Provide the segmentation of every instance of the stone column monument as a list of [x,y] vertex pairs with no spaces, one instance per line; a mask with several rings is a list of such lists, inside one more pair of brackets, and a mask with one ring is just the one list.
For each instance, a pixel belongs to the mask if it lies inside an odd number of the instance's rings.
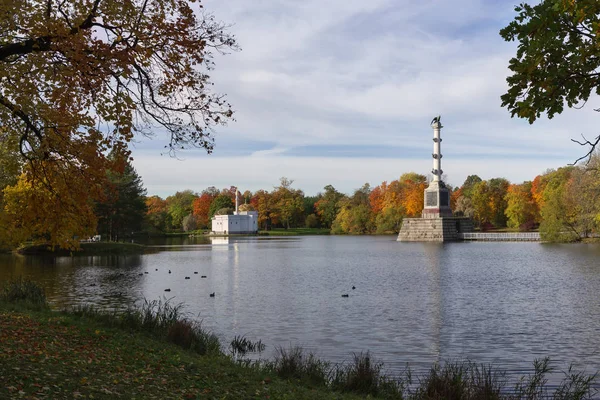
[[453,217],[450,205],[450,192],[442,180],[441,161],[442,157],[441,150],[441,116],[432,119],[431,125],[433,129],[433,166],[432,173],[434,177],[424,192],[424,207],[421,218],[404,218],[402,226],[397,241],[434,241],[439,242],[455,240],[460,240],[460,233],[473,231],[473,224],[469,218],[461,217]]
[[433,138],[433,151],[432,155],[433,161],[433,170],[432,168],[433,179],[424,194],[424,207],[422,215],[423,218],[428,218],[451,217],[452,213],[450,206],[450,193],[446,186],[442,180],[442,176],[443,172],[441,168],[441,161],[442,157],[441,150],[441,128],[443,128],[440,121],[441,117],[439,116],[432,120],[431,125],[434,131]]

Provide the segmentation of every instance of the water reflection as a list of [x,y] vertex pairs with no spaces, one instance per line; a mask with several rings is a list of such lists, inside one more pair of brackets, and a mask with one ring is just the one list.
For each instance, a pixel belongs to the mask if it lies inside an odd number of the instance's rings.
[[229,237],[210,237],[210,241],[212,245],[226,245],[230,243]]
[[443,267],[443,263],[444,244],[440,243],[426,243],[422,245],[426,261],[426,269],[429,275],[429,282],[431,286],[430,291],[431,295],[430,300],[430,318],[432,341],[430,348],[430,352],[436,357],[436,361],[440,361],[441,349],[441,341],[443,313],[441,271]]
[[238,237],[234,238],[182,237],[153,242],[158,252],[134,256],[68,257],[50,258],[0,255],[0,282],[22,275],[45,285],[49,299],[56,305],[92,304],[103,307],[125,307],[144,298],[151,300],[163,298],[167,287],[174,301],[185,303],[189,312],[226,341],[239,334],[262,340],[272,349],[276,346],[300,345],[333,362],[346,361],[351,353],[369,350],[393,372],[402,371],[408,361],[414,369],[429,367],[433,361],[467,357],[478,362],[490,362],[515,371],[527,370],[535,358],[550,356],[564,369],[571,361],[592,371],[600,369],[600,303],[597,294],[600,289],[600,247],[592,245],[543,245],[535,243],[463,243],[443,244],[397,243],[389,237]]

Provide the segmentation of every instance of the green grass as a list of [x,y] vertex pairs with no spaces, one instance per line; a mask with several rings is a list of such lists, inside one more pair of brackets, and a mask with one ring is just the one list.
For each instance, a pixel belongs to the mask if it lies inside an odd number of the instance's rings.
[[263,230],[259,231],[258,235],[279,236],[285,236],[308,235],[330,235],[330,229],[326,228],[291,228],[289,229],[277,228],[267,231]]

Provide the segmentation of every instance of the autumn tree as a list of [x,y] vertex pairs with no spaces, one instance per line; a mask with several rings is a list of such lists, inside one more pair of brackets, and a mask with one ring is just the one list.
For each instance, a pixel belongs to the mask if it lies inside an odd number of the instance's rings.
[[345,195],[339,192],[331,185],[328,185],[324,187],[325,192],[321,194],[319,200],[315,204],[315,208],[323,227],[330,228],[339,211],[339,202]]
[[597,232],[600,222],[600,160],[598,154],[594,154],[587,165],[574,169],[570,179],[567,183],[565,198],[566,203],[575,209],[575,213],[576,217],[574,222],[576,231],[583,237],[587,237]]
[[287,230],[292,226],[298,226],[304,222],[304,195],[302,191],[291,187],[293,181],[283,176],[280,180],[280,185],[273,191],[272,196],[274,203],[274,212],[275,216],[283,225]]
[[167,211],[167,202],[158,196],[154,195],[146,198],[146,208],[147,206],[146,221],[147,225],[153,230],[160,232],[166,232],[167,228],[171,225],[170,221],[170,217]]
[[[50,205],[52,213],[37,216],[48,221],[45,226],[29,216],[15,214],[21,210],[13,204],[4,204],[5,210],[20,221],[14,228],[30,234],[46,236],[50,244],[76,246],[75,233],[84,234],[94,230],[96,222],[88,206],[101,199],[106,180],[105,170],[117,170],[106,155],[113,149],[125,152],[134,135],[166,132],[166,148],[170,153],[184,147],[195,146],[211,151],[213,147],[213,127],[231,120],[232,109],[221,94],[213,92],[208,72],[214,68],[214,54],[237,48],[236,41],[214,17],[195,11],[189,0],[142,0],[120,1],[85,0],[74,2],[43,0],[0,1],[0,125],[5,135],[19,144],[13,149],[26,161],[20,180],[8,191],[19,198],[38,214]],[[88,231],[56,231],[60,219],[75,221],[89,227]]]
[[402,201],[408,217],[416,217],[420,215],[424,207],[424,191],[427,186],[426,176],[412,172],[403,174],[400,178],[400,182],[402,186]]
[[475,214],[475,209],[472,202],[471,198],[460,194],[456,200],[454,211],[455,216],[464,216],[469,218],[473,218]]
[[482,227],[488,224],[492,224],[497,228],[505,227],[507,218],[505,214],[506,205],[506,201],[505,197],[510,183],[505,178],[494,178],[487,181],[480,181],[473,186],[472,193],[470,198],[473,209],[473,215],[477,223]]
[[544,175],[537,175],[534,179],[531,184],[531,197],[534,202],[536,207],[535,206],[536,213],[534,217],[534,221],[539,224],[541,221],[540,211],[543,205],[543,193],[547,183],[547,178],[546,174]]
[[532,228],[536,218],[536,215],[539,214],[536,203],[532,196],[532,181],[528,181],[521,184],[513,184],[509,185],[505,198],[506,204],[505,214],[507,218],[507,227],[515,229],[522,229]]
[[[71,190],[76,192],[80,196],[84,196],[82,192],[90,189],[77,186],[72,187],[66,179],[51,179],[57,176],[52,175],[47,179],[42,178],[34,179],[25,172],[19,176],[17,184],[4,188],[3,211],[0,215],[0,237],[3,244],[11,246],[15,246],[25,241],[29,241],[35,244],[45,244],[73,249],[77,248],[80,239],[90,237],[96,233],[96,219],[94,207],[91,202],[80,203],[77,196],[61,196]],[[78,173],[74,170],[66,170],[61,173]],[[48,190],[49,183],[53,186],[53,190]],[[70,212],[61,212],[65,209]],[[95,188],[98,192],[101,188]],[[98,199],[102,195],[98,193]]]
[[199,227],[208,228],[210,225],[210,206],[214,199],[219,195],[219,191],[213,186],[202,191],[199,197],[194,200],[192,204],[193,214]]
[[375,219],[376,233],[399,232],[404,216],[415,217],[420,216],[424,206],[424,190],[426,187],[426,176],[411,172],[403,174],[400,178],[389,183],[385,182],[375,188],[370,192],[369,199],[370,206]]
[[503,178],[493,178],[488,181],[489,189],[489,204],[492,224],[497,228],[506,227],[507,217],[505,213],[507,205],[506,196],[510,182]]
[[474,189],[477,184],[483,180],[477,175],[469,175],[465,180],[463,184],[460,189],[462,195],[468,198],[471,198],[473,194]]
[[1,203],[3,189],[16,184],[22,171],[24,160],[20,156],[18,150],[18,138],[9,135],[6,129],[0,126],[0,201]]
[[263,189],[256,191],[251,199],[250,203],[258,213],[258,226],[265,230],[270,230],[272,223],[276,223],[278,222],[274,215],[274,201],[271,194],[267,191]]
[[481,227],[491,223],[492,217],[491,209],[489,206],[489,201],[490,197],[489,188],[487,181],[480,181],[474,185],[471,197],[471,201],[473,209],[473,216],[476,223]]
[[567,167],[561,168],[548,174],[547,179],[547,183],[543,193],[544,201],[543,205],[540,211],[542,219],[540,226],[540,234],[543,240],[559,242],[579,240],[581,234],[578,230],[577,225],[577,213],[575,204],[572,202],[573,197],[569,195],[570,183],[574,169],[573,167]]
[[384,207],[385,196],[388,190],[388,181],[384,181],[379,185],[372,189],[369,198],[370,205],[373,213],[377,215],[381,213]]
[[241,195],[243,205],[244,204],[249,204],[251,200],[252,196],[252,192],[249,190],[245,190]]
[[375,225],[377,233],[398,232],[401,226],[403,218],[406,214],[406,207],[404,203],[402,185],[398,179],[388,183],[384,181],[381,185],[372,190],[369,197],[369,202],[375,221]]
[[[512,73],[507,79],[509,89],[501,96],[502,106],[507,108],[511,115],[526,119],[532,124],[545,112],[550,119],[563,111],[566,104],[569,108],[585,104],[592,94],[600,94],[600,77],[598,73],[600,66],[600,3],[595,0],[543,0],[533,6],[523,3],[515,8],[517,14],[512,22],[500,31],[500,35],[507,41],[518,41],[517,54],[509,61],[509,67]],[[585,139],[579,143],[590,145],[590,152],[580,159],[590,156],[600,140],[600,135],[589,141]]]
[[374,228],[374,216],[371,209],[369,198],[371,189],[368,183],[355,191],[352,197],[349,198],[345,197],[340,200],[340,210],[332,225],[332,233],[364,234],[372,232]]
[[177,191],[175,194],[166,198],[167,207],[167,211],[170,217],[171,229],[179,230],[183,228],[182,224],[184,219],[187,215],[192,214],[194,200],[199,196],[191,190]]

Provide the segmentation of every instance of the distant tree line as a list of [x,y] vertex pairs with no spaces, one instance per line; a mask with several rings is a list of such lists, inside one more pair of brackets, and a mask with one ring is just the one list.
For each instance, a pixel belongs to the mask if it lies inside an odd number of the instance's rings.
[[[455,215],[471,217],[478,229],[508,229],[524,231],[539,229],[544,239],[554,241],[571,241],[596,234],[600,228],[600,157],[594,156],[586,166],[570,166],[547,171],[530,181],[514,184],[503,178],[482,179],[476,175],[470,175],[460,187],[452,188],[451,205]],[[340,192],[329,184],[315,196],[305,196],[304,191],[292,188],[293,180],[284,178],[271,190],[245,191],[239,195],[240,210],[257,210],[259,227],[262,231],[277,228],[325,228],[336,234],[398,233],[405,217],[419,217],[423,208],[423,191],[428,185],[426,176],[411,172],[402,175],[398,180],[386,181],[375,187],[366,184],[349,195]],[[158,232],[201,230],[210,230],[212,217],[216,214],[229,214],[233,212],[236,191],[234,187],[219,190],[210,186],[199,194],[189,190],[178,192],[164,199],[154,196],[146,198],[147,211],[146,220],[148,229]]]
[[[405,217],[419,217],[423,208],[423,193],[428,184],[426,176],[409,172],[390,182],[385,181],[375,187],[366,184],[350,194],[341,193],[329,184],[315,196],[306,196],[302,190],[293,187],[293,180],[283,177],[272,190],[265,190],[237,192],[235,187],[220,189],[211,186],[199,193],[189,190],[180,191],[164,199],[158,196],[147,196],[142,180],[126,157],[113,152],[109,157],[116,168],[106,171],[106,184],[103,195],[93,205],[93,218],[85,218],[96,221],[95,231],[105,240],[118,241],[139,234],[159,234],[173,232],[207,231],[211,229],[211,220],[215,215],[232,214],[236,203],[236,192],[240,211],[257,210],[259,229],[324,228],[335,234],[349,234],[398,233]],[[514,185],[504,178],[481,179],[478,175],[470,175],[460,187],[452,188],[451,206],[456,216],[466,216],[472,218],[477,228],[484,230],[505,228],[524,231],[538,229],[544,239],[552,241],[572,241],[600,233],[600,157],[594,154],[585,166],[570,166],[548,171],[529,181]],[[5,228],[19,220],[6,220],[14,211],[26,205],[22,200],[22,193],[31,190],[30,186],[20,185],[16,178],[20,166],[8,156],[0,164],[0,182],[4,187],[0,194],[4,207],[2,216],[8,223]],[[40,226],[47,234],[32,233],[18,238],[40,243],[57,233],[69,234],[77,220],[65,221],[49,213]]]

